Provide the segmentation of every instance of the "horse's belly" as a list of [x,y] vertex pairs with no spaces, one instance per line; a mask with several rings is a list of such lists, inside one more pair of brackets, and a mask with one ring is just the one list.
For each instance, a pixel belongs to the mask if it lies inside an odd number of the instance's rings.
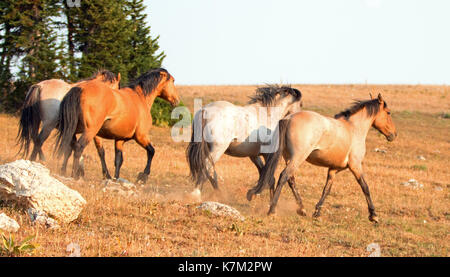
[[134,133],[134,129],[132,125],[128,126],[127,124],[121,124],[117,122],[109,120],[106,120],[103,124],[97,135],[103,138],[108,139],[131,139]]
[[348,156],[346,154],[342,155],[342,153],[328,153],[324,151],[318,150],[314,150],[308,157],[306,160],[310,163],[318,166],[334,168],[345,168],[347,165],[348,160]]
[[258,143],[242,142],[231,142],[229,146],[225,152],[225,154],[236,157],[244,157],[255,156],[259,155],[260,150],[260,146]]

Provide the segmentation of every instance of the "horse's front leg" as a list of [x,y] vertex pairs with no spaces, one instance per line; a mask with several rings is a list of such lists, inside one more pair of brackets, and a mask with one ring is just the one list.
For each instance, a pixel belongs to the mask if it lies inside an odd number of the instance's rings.
[[148,135],[143,135],[141,136],[136,136],[136,142],[140,145],[146,150],[147,154],[147,163],[145,168],[144,171],[139,173],[136,182],[142,182],[144,185],[148,179],[148,177],[150,174],[151,165],[153,157],[155,153],[155,149],[154,148],[151,144]]
[[375,211],[375,208],[371,199],[369,188],[363,176],[363,172],[361,164],[356,164],[358,165],[350,165],[349,167],[351,171],[355,177],[361,188],[365,196],[368,205],[369,215],[369,220],[373,222],[378,223],[378,218]]

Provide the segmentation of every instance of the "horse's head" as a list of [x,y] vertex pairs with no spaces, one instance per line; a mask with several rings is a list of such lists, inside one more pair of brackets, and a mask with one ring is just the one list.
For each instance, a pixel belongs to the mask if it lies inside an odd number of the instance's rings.
[[120,87],[120,83],[121,75],[122,74],[118,73],[117,77],[114,79],[110,81],[106,80],[102,80],[105,82],[107,82],[108,86],[113,89],[119,89]]
[[178,105],[180,101],[180,98],[174,84],[174,77],[167,72],[162,71],[160,72],[162,81],[161,86],[162,88],[160,92],[159,97],[160,97],[170,102],[173,107],[174,105],[174,107]]
[[119,72],[117,76],[115,74],[107,70],[101,70],[103,71],[98,71],[93,78],[93,80],[95,80],[103,82],[109,87],[113,89],[119,89],[120,85],[119,87],[121,76]]
[[290,92],[288,98],[290,95],[291,99],[288,103],[287,107],[286,108],[286,115],[292,114],[301,111],[301,110],[303,106],[302,96],[301,92],[297,89],[293,88],[289,88]]
[[396,128],[393,122],[390,114],[390,110],[387,107],[387,105],[380,93],[378,96],[379,108],[379,110],[375,117],[374,121],[372,126],[376,129],[386,137],[388,141],[393,141],[397,136]]

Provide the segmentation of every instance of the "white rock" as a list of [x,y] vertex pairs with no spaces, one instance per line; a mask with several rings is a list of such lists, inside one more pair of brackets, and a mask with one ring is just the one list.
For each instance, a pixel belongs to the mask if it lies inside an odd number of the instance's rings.
[[221,216],[225,216],[230,217],[244,221],[245,219],[237,210],[227,205],[221,203],[209,201],[200,204],[197,208],[199,209],[208,211],[215,215]]
[[0,230],[2,230],[8,232],[17,232],[20,227],[18,223],[13,219],[7,216],[6,214],[2,213],[0,215]]
[[85,199],[76,191],[69,188],[58,180],[49,175],[50,171],[44,166],[38,163],[25,160],[18,160],[11,163],[0,165],[0,199],[28,210],[30,208],[40,211],[56,219],[66,223],[73,221],[78,217],[83,208],[86,203]]
[[425,160],[427,159],[423,156],[421,155],[416,157],[418,158],[417,159],[421,160]]
[[136,186],[132,183],[125,179],[119,178],[120,179],[112,180],[106,180],[102,183],[105,185],[102,190],[104,192],[111,192],[126,197],[135,196],[136,194],[136,190],[135,192]]

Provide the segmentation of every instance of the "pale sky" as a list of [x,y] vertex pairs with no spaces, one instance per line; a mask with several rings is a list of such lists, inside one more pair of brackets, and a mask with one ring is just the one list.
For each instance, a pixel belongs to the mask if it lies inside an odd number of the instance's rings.
[[162,65],[175,77],[177,84],[210,84],[323,83],[422,84],[450,84],[450,1],[442,0],[419,1],[415,0],[316,0],[312,1],[286,0],[145,0],[152,36],[160,35],[159,44],[167,56]]

